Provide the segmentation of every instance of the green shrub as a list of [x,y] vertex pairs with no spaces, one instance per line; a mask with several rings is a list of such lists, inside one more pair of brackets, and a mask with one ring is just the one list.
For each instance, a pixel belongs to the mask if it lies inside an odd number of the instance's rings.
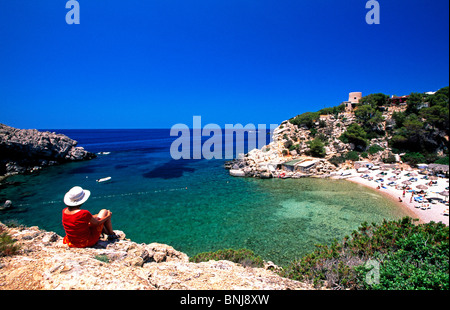
[[208,252],[200,253],[189,259],[190,262],[196,262],[194,263],[205,262],[211,260],[226,260],[234,262],[242,265],[246,267],[264,267],[264,263],[261,257],[255,255],[253,251],[246,249],[241,249],[237,250],[231,249],[227,249],[223,250],[219,250],[215,252]]
[[293,144],[293,141],[289,140],[288,140],[284,142],[284,147],[289,149]]
[[449,165],[449,156],[445,156],[447,157],[444,157],[437,159],[434,163],[438,164]]
[[342,156],[337,157],[336,155],[332,155],[334,156],[328,160],[331,163],[337,167],[341,164],[345,162],[345,158]]
[[293,118],[289,120],[291,124],[299,126],[306,126],[309,130],[313,127],[315,122],[319,119],[321,113],[317,112],[307,112]]
[[369,154],[373,155],[380,151],[382,151],[385,149],[380,146],[376,144],[373,144],[369,147],[368,152]]
[[321,158],[325,157],[326,153],[324,146],[324,143],[318,138],[314,138],[316,139],[307,142],[308,147],[309,145],[308,155],[315,157],[319,157]]
[[424,155],[420,153],[416,152],[409,152],[402,156],[402,160],[405,162],[407,162],[411,165],[417,165],[417,164],[426,162],[426,159]]
[[330,114],[336,116],[341,112],[345,111],[345,105],[341,104],[343,105],[333,106],[335,107],[324,108],[318,111],[319,114],[321,115],[325,115]]
[[345,143],[353,143],[358,150],[364,151],[366,148],[368,143],[366,138],[367,134],[362,127],[355,123],[352,123],[351,125],[347,127],[347,130],[338,138]]
[[294,144],[296,145],[292,145],[289,147],[289,151],[298,150],[299,148],[299,144]]
[[[431,223],[416,225],[411,218],[406,217],[397,221],[384,221],[379,224],[372,224],[362,223],[359,228],[341,242],[334,241],[330,246],[324,245],[318,245],[315,251],[292,263],[281,272],[282,276],[301,281],[306,281],[318,286],[324,285],[326,281],[329,288],[338,289],[437,289],[449,290],[449,227],[441,223]],[[366,282],[366,277],[370,269],[365,267],[365,263],[370,260],[376,260],[379,264],[379,283],[370,284]]]
[[5,231],[0,227],[0,257],[14,254],[19,250],[19,246],[15,244],[16,241]]
[[345,156],[345,158],[346,160],[357,161],[359,160],[359,156],[358,152],[354,151],[352,151],[348,152]]

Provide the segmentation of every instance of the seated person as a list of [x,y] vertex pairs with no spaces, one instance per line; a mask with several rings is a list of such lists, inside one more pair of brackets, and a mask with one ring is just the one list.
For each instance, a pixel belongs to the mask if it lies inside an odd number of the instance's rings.
[[113,232],[111,220],[112,213],[109,210],[103,209],[97,214],[93,216],[89,211],[80,209],[81,206],[86,202],[90,195],[90,191],[84,190],[78,186],[74,186],[64,197],[64,203],[68,206],[62,212],[62,222],[66,235],[62,241],[70,247],[83,248],[95,245],[103,232],[107,234],[110,241],[118,238],[118,236]]

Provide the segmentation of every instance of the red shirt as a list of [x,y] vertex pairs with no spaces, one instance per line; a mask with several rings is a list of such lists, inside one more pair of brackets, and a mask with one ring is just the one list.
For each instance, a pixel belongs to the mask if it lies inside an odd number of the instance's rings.
[[66,235],[63,240],[63,244],[68,244],[69,247],[74,247],[81,248],[91,246],[93,246],[98,240],[102,231],[103,225],[96,226],[92,226],[90,222],[92,215],[89,211],[85,210],[81,210],[73,214],[66,214],[65,211],[68,208],[65,208],[62,213],[62,222]]

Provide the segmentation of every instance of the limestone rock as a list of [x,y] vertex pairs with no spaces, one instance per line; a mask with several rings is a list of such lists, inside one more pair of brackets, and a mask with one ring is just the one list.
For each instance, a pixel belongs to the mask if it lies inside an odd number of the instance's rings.
[[54,233],[41,230],[37,227],[24,227],[8,228],[0,222],[0,231],[6,231],[20,247],[19,253],[10,256],[0,257],[0,289],[33,290],[43,289],[48,290],[135,290],[139,289],[150,290],[185,289],[189,290],[204,289],[212,289],[227,290],[232,289],[259,290],[264,289],[281,290],[290,289],[297,290],[314,289],[310,285],[281,277],[269,269],[277,270],[273,263],[267,263],[267,268],[251,268],[227,261],[213,261],[198,263],[190,263],[187,255],[168,245],[158,243],[138,244],[127,239],[122,231],[114,231],[121,237],[114,241],[101,241],[102,245],[83,249],[70,248],[62,243],[62,238]]
[[230,173],[231,176],[238,177],[243,177],[245,176],[245,172],[244,171],[239,169],[237,170],[231,169],[229,173]]
[[0,175],[7,174],[20,173],[36,171],[45,166],[72,161],[78,161],[91,159],[96,157],[96,155],[85,150],[81,147],[77,147],[77,141],[71,139],[65,135],[47,132],[43,132],[33,129],[31,130],[17,129],[0,123]]

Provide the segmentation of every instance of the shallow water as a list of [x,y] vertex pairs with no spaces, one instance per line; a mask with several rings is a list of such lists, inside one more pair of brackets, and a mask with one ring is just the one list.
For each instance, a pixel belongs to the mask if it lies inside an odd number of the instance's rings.
[[[65,235],[61,223],[62,197],[73,186],[78,185],[91,191],[91,197],[84,207],[94,214],[104,207],[113,211],[113,225],[115,229],[123,230],[132,241],[148,243],[157,242],[168,244],[190,256],[200,252],[229,248],[247,248],[266,259],[282,265],[313,250],[315,244],[329,244],[334,238],[341,239],[357,228],[363,221],[380,222],[383,218],[396,219],[406,215],[396,204],[372,190],[344,180],[315,179],[275,179],[263,180],[230,177],[223,167],[224,160],[172,160],[167,152],[171,140],[159,132],[142,139],[142,133],[122,132],[118,131],[115,138],[95,140],[92,133],[83,132],[79,134],[72,132],[68,135],[78,140],[86,149],[94,151],[111,151],[111,155],[102,155],[91,161],[67,164],[48,168],[36,175],[16,176],[6,179],[9,184],[0,188],[0,202],[10,198],[14,204],[14,209],[0,213],[0,221],[15,221],[30,226],[34,225]],[[113,177],[111,182],[99,184],[94,180],[108,176]]]

